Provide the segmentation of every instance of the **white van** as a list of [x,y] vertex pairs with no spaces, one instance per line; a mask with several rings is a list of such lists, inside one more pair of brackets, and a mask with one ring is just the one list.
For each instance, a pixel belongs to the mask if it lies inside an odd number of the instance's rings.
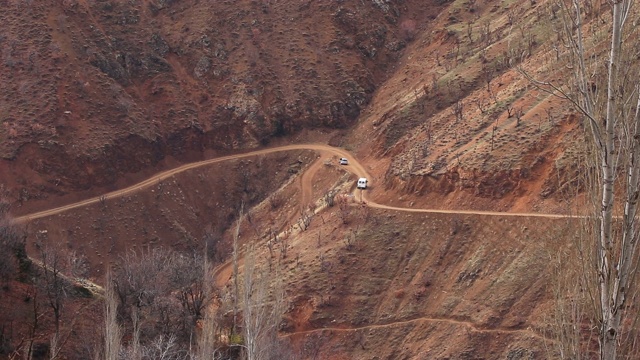
[[367,178],[359,178],[357,182],[357,188],[360,189],[366,189],[367,187],[368,182]]

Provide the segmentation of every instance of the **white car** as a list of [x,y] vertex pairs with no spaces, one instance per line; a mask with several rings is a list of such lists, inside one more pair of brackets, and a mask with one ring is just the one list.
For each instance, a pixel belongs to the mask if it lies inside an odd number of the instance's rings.
[[348,159],[343,157],[339,159],[340,166],[341,165],[348,165]]
[[359,178],[357,182],[357,188],[360,189],[366,189],[368,184],[368,182],[367,178]]

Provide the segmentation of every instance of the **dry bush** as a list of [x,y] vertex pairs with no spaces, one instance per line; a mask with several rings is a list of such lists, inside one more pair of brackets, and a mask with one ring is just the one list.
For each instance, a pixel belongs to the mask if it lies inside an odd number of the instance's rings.
[[273,194],[273,195],[269,197],[269,203],[272,210],[274,210],[280,208],[284,202],[284,201],[283,197],[279,194]]
[[327,191],[323,196],[323,200],[325,204],[329,207],[333,207],[335,204],[335,195],[333,191]]
[[119,320],[135,335],[138,331],[142,334],[141,345],[148,344],[159,336],[169,337],[176,336],[179,342],[190,341],[198,324],[205,316],[205,309],[214,296],[212,288],[206,281],[211,271],[208,261],[203,256],[181,254],[171,250],[160,248],[139,253],[131,252],[122,257],[120,262],[114,271],[114,283],[120,304],[119,311]]
[[304,209],[300,210],[300,217],[298,221],[298,224],[301,230],[304,231],[308,229],[311,223],[314,214],[313,210],[310,209],[312,208],[306,208],[308,209]]
[[337,200],[338,208],[338,215],[344,225],[346,225],[350,223],[352,219],[351,218],[352,210],[350,204],[349,197],[345,195],[340,195],[342,196],[338,196]]

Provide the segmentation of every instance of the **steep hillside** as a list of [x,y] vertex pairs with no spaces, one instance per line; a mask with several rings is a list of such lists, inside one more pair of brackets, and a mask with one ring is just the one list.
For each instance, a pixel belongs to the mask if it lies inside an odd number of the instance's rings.
[[292,310],[288,314],[283,333],[304,351],[304,358],[313,358],[312,351],[318,351],[325,359],[546,359],[555,357],[554,326],[549,307],[555,300],[549,279],[554,276],[555,264],[548,260],[565,242],[550,243],[551,239],[565,238],[569,227],[566,220],[542,220],[533,228],[528,218],[504,220],[498,217],[451,215],[425,215],[373,210],[362,220],[343,225],[337,209],[323,217],[325,224],[316,221],[306,234],[291,243],[291,260],[286,262],[287,290],[291,295]]
[[439,11],[437,3],[410,1],[394,4],[383,1],[194,1],[1,1],[0,80],[5,90],[0,98],[0,179],[12,200],[19,203],[112,184],[126,174],[153,167],[166,157],[197,158],[207,149],[239,149],[267,144],[273,137],[284,136],[304,128],[344,128],[354,123],[376,89],[389,74],[410,38]]
[[[463,0],[317,0],[127,1],[93,0],[34,1],[0,0],[0,81],[6,90],[0,95],[0,197],[7,199],[25,234],[21,241],[33,258],[44,244],[59,248],[83,272],[80,277],[103,285],[105,267],[118,264],[125,255],[163,248],[207,256],[216,267],[207,279],[213,285],[208,310],[216,313],[216,344],[235,356],[243,344],[230,319],[233,290],[232,244],[238,236],[240,272],[245,272],[245,255],[253,255],[272,289],[283,286],[284,320],[271,325],[293,359],[537,359],[556,358],[559,303],[556,262],[572,251],[571,236],[579,226],[576,219],[533,215],[567,213],[580,184],[576,179],[584,147],[582,120],[565,102],[535,87],[522,74],[566,83],[563,48],[552,27],[557,15],[551,1]],[[34,314],[43,313],[40,333],[30,336],[47,349],[52,321],[47,307],[33,310],[32,281],[24,277],[3,283],[2,324],[21,323],[0,337],[1,356],[20,353]],[[88,306],[81,294],[63,312],[63,329],[73,335],[65,355],[86,344],[83,357],[100,352],[102,322],[96,300]],[[205,159],[290,143],[323,143],[343,148],[340,152],[308,148],[226,161],[176,174],[122,196],[105,199],[98,196],[144,181],[159,172]],[[205,316],[173,324],[167,310],[182,307],[171,288],[157,307],[147,306],[148,325],[161,318],[165,326],[152,329],[146,344],[180,327],[186,335],[179,340],[183,350],[191,347],[204,331]],[[587,23],[600,36],[589,41],[597,45],[606,36],[606,8],[592,8]],[[28,214],[95,197],[98,202],[32,220]],[[134,316],[120,314],[125,346],[132,344]],[[364,193],[353,188],[360,170],[369,174],[371,186]],[[354,154],[347,166],[338,165],[336,153]],[[419,209],[453,209],[448,213],[411,213]],[[491,210],[492,214],[463,214],[457,210]],[[91,344],[76,343],[85,333],[93,335]],[[232,226],[243,211],[237,236]],[[505,217],[500,212],[532,213]],[[371,202],[398,208],[373,208]]]
[[527,73],[535,78],[560,84],[568,82],[562,65],[567,56],[554,29],[559,21],[553,3],[543,1],[456,1],[449,4],[406,49],[393,74],[375,94],[370,105],[363,113],[353,133],[353,143],[366,144],[359,147],[361,156],[372,160],[370,166],[375,169],[378,183],[383,183],[385,191],[398,190],[405,195],[406,201],[432,206],[436,198],[439,207],[460,208],[564,211],[553,204],[566,198],[566,187],[575,176],[575,164],[582,150],[582,126],[568,103],[551,94],[538,90],[522,73]]

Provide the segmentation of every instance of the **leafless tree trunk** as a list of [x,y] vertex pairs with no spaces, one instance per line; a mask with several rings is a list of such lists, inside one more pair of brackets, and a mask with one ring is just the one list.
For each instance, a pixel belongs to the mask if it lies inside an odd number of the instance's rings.
[[105,321],[104,346],[104,360],[117,360],[121,349],[121,330],[117,320],[117,313],[118,301],[111,276],[111,271],[108,269],[105,282],[105,302],[104,315]]
[[32,306],[30,317],[31,317],[29,327],[28,335],[24,341],[25,344],[23,348],[23,358],[27,360],[31,360],[33,356],[34,343],[36,339],[36,335],[40,329],[40,318],[42,315],[41,311],[40,313],[38,291],[37,287],[32,287],[30,295]]
[[[596,46],[587,48],[583,33],[584,23],[583,2],[578,0],[561,0],[556,3],[561,9],[562,26],[570,52],[571,68],[574,72],[574,87],[557,85],[533,80],[537,84],[553,93],[570,101],[586,117],[594,155],[599,163],[592,187],[598,199],[594,228],[591,234],[596,279],[591,279],[595,284],[594,302],[597,308],[596,323],[599,330],[600,359],[606,360],[635,358],[633,354],[637,332],[637,311],[629,301],[637,301],[637,271],[640,257],[638,250],[637,202],[640,195],[640,79],[637,65],[638,51],[638,36],[634,25],[628,34],[624,31],[630,15],[638,16],[631,12],[632,0],[611,0],[611,33],[609,54],[604,56],[607,64],[598,63],[599,53]],[[606,89],[606,96],[599,96],[599,85]],[[613,215],[616,210],[622,210],[622,215]],[[599,78],[606,79],[601,85],[597,83]],[[607,74],[600,75],[604,68]],[[616,185],[621,185],[622,189],[616,189]]]
[[[114,284],[114,288],[120,301],[120,307],[123,312],[134,307],[138,310],[153,305],[157,298],[167,291],[168,285],[168,272],[174,265],[173,252],[162,248],[156,248],[137,254],[134,250],[128,253],[120,259],[120,265],[115,269]],[[139,317],[142,312],[138,312]]]
[[237,325],[238,307],[239,293],[238,270],[239,265],[238,262],[238,247],[238,243],[240,231],[240,227],[243,216],[243,212],[244,204],[241,204],[240,210],[233,238],[233,292],[234,290],[233,299],[233,325],[232,334],[237,334]]
[[212,288],[209,284],[210,266],[207,260],[206,256],[200,256],[196,254],[188,255],[182,255],[175,253],[174,266],[170,275],[171,281],[170,289],[176,296],[182,306],[185,317],[190,318],[190,325],[193,330],[197,324],[197,322],[203,318],[204,312],[212,297]]
[[[4,286],[10,284],[11,281],[17,280],[25,275],[20,268],[29,265],[30,261],[26,254],[25,236],[22,232],[12,221],[7,213],[9,209],[9,204],[0,197],[0,285]],[[35,319],[34,326],[37,325],[37,316]],[[3,328],[6,323],[0,324]],[[36,313],[37,308],[34,308],[34,313]],[[37,296],[32,297],[35,300]],[[37,293],[37,289],[33,291]]]
[[[216,320],[214,311],[209,307],[204,309],[203,318],[201,324],[201,331],[198,337],[197,343],[196,360],[214,360],[218,358],[216,349],[217,339],[219,328]],[[211,269],[209,269],[206,274],[205,278],[212,280],[206,282],[207,289],[206,292],[212,294],[214,290],[212,284],[213,278]],[[207,270],[209,267],[207,264],[206,266]]]
[[277,273],[273,275],[261,267],[256,265],[254,249],[250,247],[245,257],[243,277],[243,302],[242,302],[244,342],[246,353],[248,360],[263,360],[272,359],[279,350],[279,346],[277,334],[279,325],[285,310],[283,284]]
[[180,348],[177,339],[174,335],[160,335],[147,345],[141,348],[142,356],[141,354],[143,360],[184,360],[188,359],[188,352]]
[[[604,143],[602,143],[601,128],[594,132],[594,139],[597,141],[602,170],[602,197],[600,233],[598,252],[598,262],[600,282],[600,300],[602,315],[601,337],[602,347],[601,359],[617,359],[617,342],[625,298],[630,267],[631,257],[635,249],[636,239],[632,239],[634,235],[635,210],[638,196],[637,189],[637,180],[638,164],[634,164],[637,160],[638,143],[637,139],[639,135],[637,121],[634,130],[633,151],[628,170],[630,179],[634,179],[635,183],[629,182],[632,197],[626,199],[625,204],[624,230],[618,262],[615,255],[613,232],[614,188],[616,165],[616,151],[614,145],[615,128],[618,96],[615,87],[618,83],[620,48],[622,44],[622,32],[626,16],[626,10],[622,8],[632,5],[629,1],[616,1],[613,5],[613,15],[611,49],[609,61],[609,72],[607,88],[607,108],[604,129]],[[613,269],[616,262],[618,263],[617,269]]]
[[[624,108],[624,102],[631,100],[622,88],[623,84],[620,77],[622,64],[621,53],[624,26],[631,6],[631,0],[617,0],[612,3],[612,35],[608,66],[606,110],[603,125],[596,120],[602,117],[597,112],[598,108],[590,94],[586,67],[579,71],[583,74],[578,81],[583,99],[583,112],[591,121],[591,131],[600,163],[601,170],[599,175],[601,200],[599,223],[600,230],[596,247],[599,284],[600,309],[601,313],[600,325],[601,359],[616,359],[623,316],[626,312],[625,301],[638,264],[636,212],[639,192],[638,175],[640,168],[640,124],[638,116],[640,105],[637,94],[632,95],[637,99],[634,113]],[[623,165],[627,173],[626,188],[619,201],[624,203],[624,213],[622,217],[622,228],[614,230],[615,181],[619,165]],[[581,58],[579,64],[583,67],[585,53],[584,46],[580,42],[577,51]],[[574,7],[580,16],[578,3]],[[581,42],[582,37],[578,28],[578,38]],[[637,82],[634,93],[638,91]]]
[[454,114],[456,118],[456,122],[458,123],[462,122],[463,118],[463,114],[464,104],[462,100],[459,100],[454,103],[453,108]]
[[59,354],[61,342],[61,335],[60,328],[63,309],[67,296],[69,280],[64,278],[62,271],[62,267],[64,263],[62,253],[60,249],[54,246],[50,246],[38,241],[35,245],[39,252],[41,264],[41,270],[39,273],[37,286],[40,286],[44,291],[47,303],[53,314],[54,324],[54,331],[52,338],[50,349],[51,358],[55,358]]
[[132,334],[130,346],[131,360],[141,360],[142,357],[141,350],[140,338],[141,322],[138,309],[134,307],[131,312],[132,330]]

